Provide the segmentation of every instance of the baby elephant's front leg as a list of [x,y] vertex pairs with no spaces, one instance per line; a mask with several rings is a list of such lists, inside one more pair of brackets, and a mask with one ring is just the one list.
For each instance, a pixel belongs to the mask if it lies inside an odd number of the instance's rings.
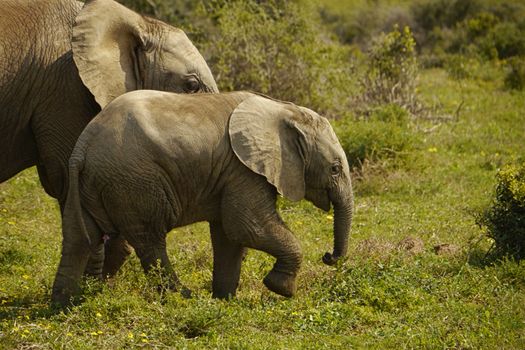
[[296,279],[302,260],[302,251],[298,240],[286,227],[279,219],[268,223],[264,228],[264,235],[255,243],[254,248],[267,252],[277,258],[272,270],[267,274],[263,281],[267,288],[276,293],[288,297],[292,297],[297,291]]
[[191,291],[182,285],[169,260],[166,249],[165,234],[159,235],[145,233],[139,235],[135,234],[126,236],[126,238],[134,249],[141,262],[142,266],[146,274],[150,273],[159,263],[161,278],[164,280],[159,287],[181,292],[184,297],[191,297]]

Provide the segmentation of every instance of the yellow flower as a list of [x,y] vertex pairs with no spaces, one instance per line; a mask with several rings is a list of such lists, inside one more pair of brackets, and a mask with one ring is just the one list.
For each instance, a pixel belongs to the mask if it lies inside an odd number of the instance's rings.
[[98,332],[97,330],[97,334],[103,334],[103,331],[99,330]]
[[69,332],[65,335],[69,337],[73,335],[71,332]]
[[333,215],[328,215],[325,217],[329,220],[333,220]]
[[427,151],[431,153],[435,153],[439,150],[435,147],[429,147]]
[[15,225],[15,222],[11,221],[8,221],[8,224],[11,225]]
[[145,333],[141,333],[140,336],[144,337],[148,337],[147,336]]
[[133,339],[134,337],[133,333],[129,332],[127,336],[128,336],[129,339]]
[[26,274],[25,274],[21,276],[23,277],[22,278],[26,280],[29,279],[30,276]]
[[103,316],[100,314],[102,313],[98,312],[95,314],[97,318],[98,316],[99,318]]
[[90,335],[94,336],[98,336],[98,333],[96,332],[91,332]]

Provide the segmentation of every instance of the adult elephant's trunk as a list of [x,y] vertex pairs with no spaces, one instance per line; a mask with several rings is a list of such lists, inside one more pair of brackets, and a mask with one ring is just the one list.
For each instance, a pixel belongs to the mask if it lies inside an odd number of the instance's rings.
[[351,185],[346,188],[340,189],[329,196],[334,208],[334,248],[332,254],[327,252],[323,257],[323,262],[328,265],[332,265],[336,263],[339,258],[343,257],[347,254],[349,233],[351,226],[353,207],[353,197]]

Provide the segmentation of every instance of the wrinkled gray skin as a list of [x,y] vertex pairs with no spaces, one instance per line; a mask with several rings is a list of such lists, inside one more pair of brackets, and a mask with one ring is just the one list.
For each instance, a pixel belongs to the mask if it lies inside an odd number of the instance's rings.
[[[47,193],[58,199],[63,211],[67,189],[67,162],[77,139],[85,126],[108,102],[127,91],[144,88],[178,92],[218,92],[214,79],[204,59],[182,31],[156,20],[143,17],[111,0],[99,0],[87,1],[85,7],[81,2],[69,0],[2,0],[0,6],[0,183],[28,167],[37,165],[40,180]],[[122,241],[114,240],[109,248],[115,250],[127,250]],[[121,263],[108,261],[106,272],[110,274]],[[90,269],[96,271],[101,267],[91,265]]]
[[67,305],[77,285],[91,252],[97,252],[102,245],[102,233],[123,237],[133,246],[146,272],[158,261],[171,282],[171,288],[184,290],[170,264],[166,251],[165,234],[172,229],[199,221],[209,221],[213,250],[213,297],[224,298],[235,295],[245,248],[254,248],[268,253],[276,258],[275,264],[264,280],[265,285],[274,292],[290,298],[296,291],[296,278],[302,259],[300,244],[283,222],[276,210],[276,197],[278,193],[292,200],[305,198],[324,211],[334,207],[334,250],[323,257],[324,263],[331,264],[346,254],[352,214],[353,199],[349,168],[345,155],[328,121],[311,110],[245,92],[221,94],[186,95],[144,90],[128,93],[114,100],[86,128],[80,137],[70,160],[70,175],[69,190],[63,218],[63,245],[62,256],[51,296],[55,303]]

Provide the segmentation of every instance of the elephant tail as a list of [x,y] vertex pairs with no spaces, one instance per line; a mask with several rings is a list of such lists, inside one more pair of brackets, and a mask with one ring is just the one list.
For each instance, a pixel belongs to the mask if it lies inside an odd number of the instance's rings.
[[64,239],[71,238],[73,241],[87,243],[90,248],[92,248],[92,239],[87,229],[84,217],[85,210],[82,208],[80,196],[79,178],[85,164],[85,156],[90,140],[99,130],[97,125],[93,123],[95,125],[88,125],[78,139],[70,158],[69,161],[68,190],[63,215],[63,231]]
[[79,175],[83,167],[83,158],[81,161],[77,158],[71,158],[69,166],[69,186],[63,216],[63,232],[64,238],[69,237],[71,238],[76,236],[75,241],[84,241],[91,248],[92,241],[88,232],[84,219],[82,206],[80,200],[79,179]]

